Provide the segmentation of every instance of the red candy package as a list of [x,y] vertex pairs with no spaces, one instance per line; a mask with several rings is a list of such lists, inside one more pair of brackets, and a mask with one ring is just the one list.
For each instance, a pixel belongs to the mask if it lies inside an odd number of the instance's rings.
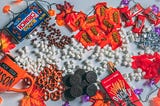
[[85,19],[87,20],[81,25],[83,26],[81,26],[83,30],[87,30],[86,29],[91,27],[92,26],[99,26],[99,21],[98,23],[97,15],[91,15],[93,16],[89,16]]
[[138,15],[137,18],[136,22],[132,30],[134,33],[141,33],[144,26],[144,25],[146,18],[144,15]]
[[68,27],[73,31],[75,31],[79,29],[84,22],[86,18],[86,15],[82,12],[74,12],[67,14],[65,18],[65,22]]
[[114,102],[116,106],[143,106],[141,102],[140,102],[138,98],[129,85],[124,79],[120,72],[110,63],[109,64],[109,70],[113,73],[102,80],[101,81],[101,85],[102,85],[104,89],[112,100],[114,101],[116,102]]
[[131,10],[127,12],[128,17],[133,17],[137,15],[138,14],[143,11],[143,7],[138,3],[130,9]]
[[104,36],[98,43],[98,45],[102,48],[108,44],[109,44],[109,41],[108,36]]
[[109,20],[111,20],[114,24],[114,28],[120,28],[121,26],[121,20],[119,10],[115,8],[109,8],[108,10],[111,12],[108,12],[109,16]]
[[151,7],[147,7],[149,8],[145,9],[143,13],[145,14],[147,18],[150,22],[151,23],[155,25],[158,25],[160,21],[160,18],[157,16],[159,15],[157,15],[153,12]]
[[101,30],[102,29],[106,32],[104,33],[108,33],[111,32],[114,27],[114,23],[106,18],[104,18],[100,23]]
[[86,31],[91,38],[94,42],[97,42],[102,39],[105,35],[104,31],[99,28],[100,27],[95,26],[91,26],[89,29],[88,27]]
[[105,12],[107,8],[106,5],[108,4],[106,2],[103,2],[96,4],[95,9],[96,14],[99,20],[101,20],[105,18],[106,14],[106,12]]
[[84,47],[86,48],[88,46],[94,46],[95,44],[87,33],[88,32],[82,31],[81,31],[76,35],[74,36],[77,41],[81,42]]
[[110,33],[109,33],[108,37],[109,35],[109,41],[112,48],[112,50],[114,50],[120,46],[122,45],[122,41],[119,33],[117,30],[114,30]]
[[125,27],[133,26],[134,24],[132,17],[127,15],[127,12],[130,11],[128,7],[129,6],[127,6],[123,7],[119,8],[119,9],[121,16],[122,21],[126,22],[125,23]]

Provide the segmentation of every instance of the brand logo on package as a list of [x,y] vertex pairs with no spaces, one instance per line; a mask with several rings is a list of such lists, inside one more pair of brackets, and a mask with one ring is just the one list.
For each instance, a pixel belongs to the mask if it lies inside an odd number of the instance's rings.
[[20,31],[24,29],[30,22],[33,22],[31,21],[39,16],[40,15],[36,14],[33,10],[29,15],[18,24],[17,27]]

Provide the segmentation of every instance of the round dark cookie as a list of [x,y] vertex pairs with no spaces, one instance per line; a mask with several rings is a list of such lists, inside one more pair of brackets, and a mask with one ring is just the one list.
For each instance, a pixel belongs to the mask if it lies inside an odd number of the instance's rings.
[[70,92],[71,96],[76,97],[78,97],[82,95],[83,93],[83,89],[79,86],[73,86],[70,88]]
[[82,78],[86,73],[84,69],[77,69],[75,72],[75,76],[77,74],[81,76]]
[[90,84],[85,80],[84,79],[81,83],[81,87],[84,88],[85,88]]
[[69,82],[71,74],[67,74],[69,75],[65,75],[62,79],[63,82],[65,86],[70,87],[71,87],[70,80]]
[[86,89],[86,94],[89,96],[94,96],[96,94],[97,88],[95,85],[96,84],[93,84],[89,85]]
[[71,75],[69,81],[72,86],[75,85],[80,85],[82,80],[81,76],[79,75]]
[[97,80],[97,76],[95,72],[91,71],[87,72],[85,77],[87,82],[90,83],[95,83]]
[[64,91],[64,97],[67,101],[71,101],[75,99],[75,97],[71,96],[70,91],[70,89],[68,89]]

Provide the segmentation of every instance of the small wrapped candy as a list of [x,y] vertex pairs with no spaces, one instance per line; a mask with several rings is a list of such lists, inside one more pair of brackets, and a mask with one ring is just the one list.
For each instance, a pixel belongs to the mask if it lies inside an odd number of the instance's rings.
[[122,21],[126,22],[125,23],[125,27],[127,27],[131,26],[135,24],[133,21],[132,17],[127,15],[127,12],[130,11],[128,6],[126,6],[118,8],[120,12]]
[[114,28],[120,28],[121,26],[121,20],[119,10],[115,8],[109,8],[109,12],[110,10],[109,15],[109,21],[110,19],[113,23],[114,21]]
[[121,5],[129,5],[129,1],[131,0],[122,0],[121,3]]
[[82,42],[82,44],[86,49],[87,47],[88,46],[94,46],[95,45],[95,41],[94,43],[91,38],[87,33],[88,32],[82,31],[81,31],[76,35],[74,36],[76,40],[80,42],[81,44]]
[[143,11],[144,16],[145,15],[146,16],[150,23],[154,24],[155,26],[159,24],[158,18],[154,12],[153,12],[151,7],[149,7],[147,8]]
[[138,15],[137,18],[136,23],[132,30],[134,33],[141,33],[144,26],[145,21],[146,19],[144,15]]
[[82,103],[87,102],[91,99],[90,98],[88,95],[85,95],[81,96],[81,99]]
[[155,81],[153,80],[149,80],[151,81],[147,81],[142,85],[147,86],[151,87],[154,83],[155,85]]
[[100,28],[96,26],[93,26],[89,28],[88,27],[86,31],[93,41],[96,42],[100,41],[105,35],[104,31],[100,29]]
[[68,101],[67,101],[61,106],[70,106]]
[[87,30],[86,29],[91,27],[94,26],[99,26],[99,24],[98,20],[97,15],[92,15],[88,17],[87,18],[85,22],[84,22],[82,26],[81,26],[83,30]]
[[141,89],[136,89],[134,90],[135,94],[140,95],[143,91],[142,87]]
[[157,14],[159,11],[159,7],[155,5],[152,5],[152,11]]
[[112,48],[112,50],[114,50],[122,45],[122,42],[121,37],[118,31],[114,29],[110,34],[109,32],[109,41],[111,42],[109,42]]
[[139,14],[139,13],[143,11],[143,7],[138,3],[135,5],[131,8],[130,7],[130,11],[127,12],[128,17],[133,17]]
[[159,36],[160,34],[160,27],[155,27],[155,31]]

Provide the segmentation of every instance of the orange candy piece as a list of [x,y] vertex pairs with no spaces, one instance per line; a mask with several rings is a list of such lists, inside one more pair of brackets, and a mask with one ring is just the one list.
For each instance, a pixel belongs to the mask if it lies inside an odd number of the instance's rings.
[[8,13],[10,10],[10,5],[5,5],[3,8],[3,13]]
[[0,99],[0,104],[2,104],[3,100],[1,96]]
[[55,14],[55,10],[51,9],[50,10],[49,8],[48,13],[50,16],[54,16]]
[[152,99],[151,102],[151,106],[160,106],[160,98],[158,97],[156,97]]
[[65,25],[65,23],[63,19],[57,19],[56,21],[59,26],[61,26]]
[[17,0],[13,1],[13,3],[17,4],[23,1],[24,0]]

